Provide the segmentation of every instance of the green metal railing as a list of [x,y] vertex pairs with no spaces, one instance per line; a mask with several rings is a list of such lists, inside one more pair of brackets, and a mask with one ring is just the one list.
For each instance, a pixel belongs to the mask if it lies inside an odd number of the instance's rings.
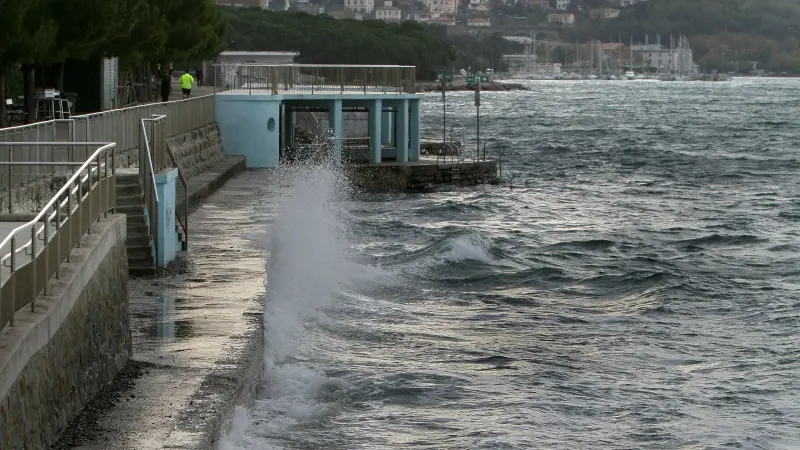
[[[41,292],[47,293],[47,284],[53,276],[59,277],[58,267],[65,261],[69,262],[72,249],[80,244],[80,240],[85,233],[91,233],[91,224],[107,216],[108,211],[115,209],[116,199],[115,168],[114,163],[115,143],[93,143],[81,142],[80,145],[98,147],[74,172],[71,176],[32,220],[14,229],[0,244],[0,329],[9,324],[13,326],[16,312],[28,306],[35,312],[35,300]],[[23,143],[0,142],[0,147],[12,145],[31,147],[46,145],[55,146],[70,146],[76,143],[31,142]],[[17,164],[11,161],[0,164]],[[37,164],[27,162],[28,166]]]

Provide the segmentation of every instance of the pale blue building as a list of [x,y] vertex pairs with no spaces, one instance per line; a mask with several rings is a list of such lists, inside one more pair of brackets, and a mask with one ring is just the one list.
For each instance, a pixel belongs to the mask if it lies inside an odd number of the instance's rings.
[[[226,150],[229,154],[246,156],[248,168],[278,167],[296,144],[298,131],[296,116],[299,112],[316,111],[325,117],[327,133],[321,140],[332,149],[335,158],[352,162],[368,162],[371,166],[387,162],[402,163],[420,160],[420,95],[415,93],[415,80],[416,68],[412,66],[359,66],[286,64],[282,65],[251,65],[226,66],[221,72],[229,75],[216,85],[221,89],[215,97],[215,119],[218,123]],[[354,111],[364,116],[368,123],[368,136],[357,138],[345,138],[345,112]]]

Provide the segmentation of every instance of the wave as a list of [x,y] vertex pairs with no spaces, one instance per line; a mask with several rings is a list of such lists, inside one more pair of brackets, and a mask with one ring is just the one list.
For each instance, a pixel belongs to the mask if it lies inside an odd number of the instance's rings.
[[752,235],[725,235],[713,234],[698,238],[675,241],[674,244],[681,247],[689,249],[694,248],[701,248],[727,246],[749,245],[766,242],[769,240]]

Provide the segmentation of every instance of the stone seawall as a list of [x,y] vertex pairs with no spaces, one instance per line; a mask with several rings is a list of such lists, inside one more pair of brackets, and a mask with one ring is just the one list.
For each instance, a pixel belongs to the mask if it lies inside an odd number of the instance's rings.
[[184,134],[175,136],[167,139],[167,144],[175,154],[178,164],[187,177],[192,177],[207,170],[227,157],[224,151],[220,133],[217,123],[212,123]]
[[125,216],[111,215],[92,226],[92,234],[83,236],[81,247],[73,250],[70,263],[61,264],[60,279],[51,279],[47,295],[39,296],[35,314],[26,309],[17,313],[15,327],[5,327],[0,334],[0,449],[33,449],[48,448],[91,399],[123,368],[131,354],[130,322],[127,285],[128,274],[125,244],[126,233]]
[[497,163],[493,160],[486,161],[465,161],[458,164],[397,164],[385,163],[380,166],[370,166],[360,165],[346,168],[347,175],[356,190],[364,192],[423,192],[442,185],[463,186],[470,186],[486,183],[493,183],[497,181]]

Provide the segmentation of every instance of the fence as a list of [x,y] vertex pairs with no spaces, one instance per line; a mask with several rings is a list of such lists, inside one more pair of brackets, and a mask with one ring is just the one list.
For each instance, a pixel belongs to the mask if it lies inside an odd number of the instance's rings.
[[247,94],[309,93],[416,93],[416,66],[376,65],[312,65],[308,64],[266,65],[247,64],[249,65],[215,65],[214,81],[215,89]]
[[[58,267],[65,260],[69,262],[71,249],[79,244],[84,233],[90,232],[91,224],[107,215],[108,211],[114,208],[116,203],[114,158],[115,154],[115,144],[91,143],[81,143],[98,148],[78,167],[67,181],[31,221],[16,228],[0,243],[0,311],[0,329],[9,323],[13,326],[15,313],[28,305],[35,311],[35,298],[43,291],[47,295],[47,284],[52,276],[59,277]],[[72,143],[38,143],[12,144],[32,148],[44,144],[67,147]],[[0,147],[13,145],[8,143],[0,143]],[[12,165],[21,163],[5,162]],[[32,162],[25,164],[34,165],[38,163]]]
[[[202,127],[214,121],[214,99],[212,95],[178,101],[149,104],[56,120],[15,127],[0,129],[0,166],[0,190],[4,190],[6,195],[0,196],[3,212],[14,212],[12,204],[29,202],[35,197],[34,207],[45,202],[52,190],[74,172],[75,168],[89,157],[92,150],[85,142],[116,142],[116,157],[127,157],[127,161],[117,162],[117,166],[128,166],[135,159],[139,162],[137,150],[140,144],[140,120],[149,119],[154,115],[165,116],[158,141]],[[165,145],[154,145],[152,156],[153,169],[157,172],[172,165]],[[31,188],[24,196],[20,193],[37,181],[42,181]],[[18,202],[11,202],[14,193],[18,196]],[[4,164],[11,163],[50,163],[46,164]],[[23,205],[23,209],[32,209],[27,205]],[[64,146],[53,143],[70,143]],[[8,205],[2,204],[8,198]],[[73,165],[59,163],[79,163]]]
[[[209,95],[185,100],[149,104],[79,116],[72,116],[75,123],[75,136],[77,141],[108,142],[117,142],[117,154],[130,153],[140,145],[140,120],[162,115],[166,116],[162,125],[164,136],[169,137],[185,133],[204,126],[214,121],[214,95]],[[157,146],[152,157],[155,172],[168,167],[170,157],[165,153],[164,146]]]
[[[81,162],[85,161],[88,154],[82,148],[73,146],[58,146],[49,144],[55,142],[69,142],[73,137],[72,120],[51,120],[51,121],[0,129],[0,142],[8,142],[19,143],[19,145],[4,145],[0,150],[0,163],[47,163],[76,162],[75,157]],[[57,168],[59,172],[71,174],[72,170],[65,170],[65,166],[52,166],[33,164],[18,165],[3,164],[5,170],[0,171],[0,189],[6,189],[38,179],[45,175],[52,173],[52,169]],[[80,154],[76,156],[76,147]],[[38,145],[28,145],[35,142]]]

